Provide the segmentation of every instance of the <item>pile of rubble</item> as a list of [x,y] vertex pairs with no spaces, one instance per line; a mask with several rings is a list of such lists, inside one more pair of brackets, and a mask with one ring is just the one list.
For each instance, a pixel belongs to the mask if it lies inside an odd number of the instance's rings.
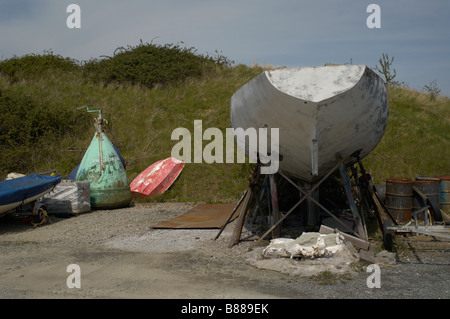
[[273,239],[267,247],[263,251],[264,257],[279,257],[300,258],[305,257],[313,259],[320,257],[330,257],[346,248],[343,237],[338,234],[340,233],[323,234],[312,232],[304,232],[301,236],[296,239],[282,238]]
[[[336,274],[350,274],[358,271],[357,263],[361,261],[373,263],[382,261],[376,258],[373,245],[349,235],[337,231],[321,230],[326,233],[318,232],[303,232],[300,237],[295,239],[287,238],[281,238],[273,239],[268,246],[255,250],[248,260],[250,264],[258,268],[272,270],[295,276],[313,276],[324,272],[328,272]],[[369,246],[361,248],[365,242]]]

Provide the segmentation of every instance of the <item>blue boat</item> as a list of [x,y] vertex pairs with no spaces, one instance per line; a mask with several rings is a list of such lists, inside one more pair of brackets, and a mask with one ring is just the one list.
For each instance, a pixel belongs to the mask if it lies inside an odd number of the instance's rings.
[[0,214],[7,213],[22,205],[24,205],[35,201],[51,191],[57,184],[61,182],[62,177],[61,175],[49,176],[34,174],[29,175],[0,182]]

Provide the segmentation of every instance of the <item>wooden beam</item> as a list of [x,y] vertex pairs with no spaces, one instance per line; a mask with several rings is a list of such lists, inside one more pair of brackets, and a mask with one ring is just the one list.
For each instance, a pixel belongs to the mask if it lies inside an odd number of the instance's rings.
[[261,164],[258,162],[254,170],[250,184],[246,194],[244,202],[239,215],[237,224],[233,234],[232,239],[229,245],[230,248],[239,242],[242,230],[247,212],[248,206],[252,197],[254,192],[254,188],[259,179],[260,175],[260,170]]
[[217,240],[221,234],[232,218],[235,212],[242,202],[246,195],[248,191],[248,188],[244,193],[239,201],[235,207],[225,223],[221,228],[219,232],[214,239],[215,240]]
[[360,248],[360,249],[369,250],[372,244],[369,243],[369,242],[351,235],[344,233],[327,226],[323,225],[321,225],[319,232],[323,234],[338,233],[343,236],[346,241],[350,242],[354,246]]
[[[274,223],[277,223],[280,217],[279,212],[278,198],[277,191],[277,187],[275,181],[274,175],[272,173],[269,177],[270,188],[272,207],[272,211],[273,219]],[[276,238],[280,237],[281,233],[281,225],[278,225],[274,230],[272,236],[272,237]]]
[[245,197],[245,200],[242,207],[241,208],[240,212],[234,232],[232,238],[228,247],[230,248],[239,242],[247,211],[248,205],[253,194],[252,193],[252,187],[249,187]]
[[367,238],[367,235],[363,226],[361,218],[359,214],[358,209],[354,200],[351,188],[351,181],[343,164],[341,156],[337,153],[336,158],[340,163],[339,170],[342,180],[342,182],[347,198],[353,217],[359,235],[364,238]]

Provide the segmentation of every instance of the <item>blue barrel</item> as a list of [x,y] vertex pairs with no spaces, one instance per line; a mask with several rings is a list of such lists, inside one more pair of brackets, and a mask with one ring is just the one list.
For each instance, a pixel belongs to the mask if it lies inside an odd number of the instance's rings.
[[439,199],[441,207],[442,210],[447,213],[450,213],[450,175],[448,176],[439,176],[440,180],[439,195]]

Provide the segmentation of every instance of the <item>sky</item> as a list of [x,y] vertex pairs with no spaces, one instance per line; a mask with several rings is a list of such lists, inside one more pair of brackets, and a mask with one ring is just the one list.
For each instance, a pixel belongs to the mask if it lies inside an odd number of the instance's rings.
[[[423,87],[434,81],[443,95],[450,97],[450,0],[368,0],[310,0],[154,0],[0,0],[0,56],[1,60],[28,54],[42,54],[47,51],[82,61],[112,55],[117,48],[138,45],[140,41],[162,45],[182,43],[183,47],[195,47],[198,53],[214,55],[216,51],[238,64],[254,64],[291,67],[318,66],[328,63],[349,64],[364,64],[374,69],[384,52],[394,59],[392,67],[398,73],[395,79],[416,90],[423,91]],[[74,12],[66,10],[70,4],[78,4],[80,28],[69,28],[67,22]],[[368,28],[367,20],[375,12],[366,10],[371,3],[379,6],[379,20],[379,28]]]

